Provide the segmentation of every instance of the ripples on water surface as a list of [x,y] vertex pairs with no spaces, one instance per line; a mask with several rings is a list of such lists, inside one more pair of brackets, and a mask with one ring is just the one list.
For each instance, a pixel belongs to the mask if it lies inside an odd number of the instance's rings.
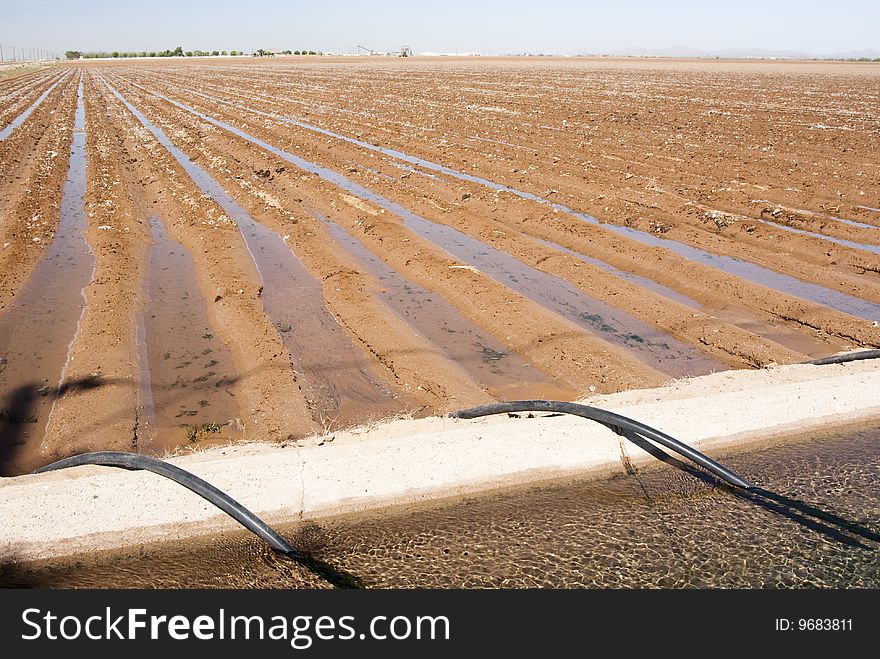
[[[439,508],[342,519],[311,526],[281,528],[282,533],[337,571],[329,576],[340,584],[352,574],[366,587],[562,588],[677,587],[716,588],[877,588],[880,584],[877,542],[848,533],[849,544],[674,468],[662,467],[609,480],[580,482],[459,501]],[[186,544],[153,545],[127,554],[107,555],[75,565],[8,568],[2,580],[7,584],[73,587],[209,587],[254,588],[327,587],[327,582],[297,564],[272,554],[255,538],[243,532]],[[853,431],[722,457],[722,463],[764,487],[823,510],[874,534],[880,533],[880,429]]]

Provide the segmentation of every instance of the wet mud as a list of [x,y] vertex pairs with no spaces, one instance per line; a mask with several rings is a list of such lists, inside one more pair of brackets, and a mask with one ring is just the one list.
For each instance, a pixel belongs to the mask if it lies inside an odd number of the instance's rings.
[[453,228],[432,222],[335,172],[319,166],[296,155],[273,146],[231,125],[208,116],[174,100],[170,103],[253,143],[281,157],[305,171],[312,173],[361,199],[372,202],[402,218],[406,226],[472,267],[539,304],[594,333],[601,338],[635,353],[647,365],[674,376],[697,375],[725,369],[723,365],[702,356],[695,350],[627,315],[585,295],[563,280],[529,267],[508,254],[497,250]]
[[98,384],[88,380],[63,380],[70,347],[77,333],[85,302],[82,291],[91,278],[96,260],[84,237],[85,223],[83,197],[86,188],[85,113],[80,83],[69,158],[69,169],[63,189],[59,227],[43,259],[10,307],[0,314],[0,445],[0,465],[3,475],[19,473],[35,466],[42,459],[39,451],[55,400],[63,391],[90,388]]
[[181,244],[169,239],[158,216],[149,219],[154,244],[150,250],[146,303],[143,313],[143,372],[148,394],[141,396],[146,421],[139,450],[161,454],[187,444],[221,443],[242,438],[243,428],[238,403],[230,387],[237,377],[230,351],[213,332],[207,313],[207,303],[198,287],[193,260]]
[[[0,428],[14,440],[3,449],[9,470],[27,470],[24,449],[53,406],[47,392],[56,386],[52,433],[60,438],[42,458],[90,448],[123,448],[156,452],[217,440],[289,438],[397,414],[427,414],[493,399],[548,395],[561,398],[654,385],[679,377],[726,368],[756,368],[880,345],[880,274],[875,147],[880,118],[863,93],[880,84],[875,68],[828,64],[521,60],[376,62],[364,67],[324,57],[320,62],[158,62],[68,66],[0,82],[0,346]],[[95,278],[84,291],[48,265],[63,258],[54,246],[66,233],[62,207],[81,72],[91,125],[88,150],[85,237],[97,257]],[[42,305],[80,318],[79,330],[39,320]],[[131,105],[127,108],[101,82],[107,79]],[[58,304],[30,289],[50,286]],[[186,435],[193,426],[206,432],[193,444]],[[163,139],[145,128],[140,117],[161,128]],[[177,312],[172,319],[159,306],[164,297]]]
[[333,239],[355,257],[381,284],[380,296],[385,303],[428,339],[445,351],[448,357],[471,373],[477,381],[486,386],[493,397],[504,400],[534,398],[570,400],[577,396],[577,392],[554,385],[539,371],[528,364],[517,354],[508,350],[491,336],[461,316],[457,310],[437,295],[408,280],[381,261],[342,228],[316,211],[315,216],[327,226]]
[[174,146],[164,133],[139,112],[112,87],[110,89],[173,156],[203,192],[219,204],[240,229],[261,279],[261,300],[281,339],[291,352],[295,366],[303,372],[303,390],[318,419],[334,419],[346,425],[365,417],[365,411],[390,413],[396,406],[393,402],[394,394],[378,377],[370,373],[365,357],[357,350],[324,305],[320,285],[308,272],[279,235],[257,222],[209,175]]

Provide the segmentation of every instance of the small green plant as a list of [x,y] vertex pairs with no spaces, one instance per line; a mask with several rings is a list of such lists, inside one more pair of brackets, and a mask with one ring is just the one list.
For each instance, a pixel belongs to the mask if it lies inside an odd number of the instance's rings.
[[220,432],[221,426],[216,423],[204,423],[186,427],[186,437],[189,443],[196,443],[208,437],[208,435]]

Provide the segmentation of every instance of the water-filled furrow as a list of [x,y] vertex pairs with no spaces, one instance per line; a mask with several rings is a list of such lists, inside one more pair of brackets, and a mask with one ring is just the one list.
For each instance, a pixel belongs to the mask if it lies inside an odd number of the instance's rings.
[[84,289],[91,279],[96,262],[83,233],[86,225],[83,204],[86,187],[86,130],[82,83],[80,81],[67,177],[63,187],[58,230],[32,275],[0,318],[0,474],[19,473],[36,465],[39,460],[39,450],[54,402],[61,391],[86,386],[90,383],[63,381],[70,348],[76,336],[85,305]]
[[829,346],[819,338],[811,334],[797,331],[786,326],[758,319],[751,312],[728,301],[723,308],[709,308],[692,299],[653,281],[624,271],[620,271],[601,261],[581,254],[549,241],[539,240],[544,244],[580,260],[597,266],[617,276],[692,308],[698,309],[718,319],[805,355],[816,357],[828,355]]
[[[25,108],[32,103],[46,89],[40,90],[47,84],[51,84],[61,79],[65,74],[46,76],[39,79],[33,80],[14,89],[0,89],[0,115],[2,123],[0,127],[5,128],[10,121],[20,114],[20,108]],[[34,99],[29,97],[36,92]]]
[[[542,204],[580,220],[649,246],[665,248],[685,258],[741,278],[756,284],[855,316],[870,320],[880,319],[880,305],[792,277],[753,263],[725,255],[715,254],[687,244],[660,237],[633,228],[602,222],[591,216],[540,196],[469,174],[393,149],[382,147],[284,116],[266,112],[187,89],[187,92],[218,102],[341,140],[378,153],[433,171]],[[156,92],[149,92],[172,103],[176,102]]]
[[[811,210],[799,209],[796,213],[808,215],[845,224],[859,228],[874,229],[880,228],[878,226],[829,215]],[[880,213],[880,210],[862,206],[857,207],[867,210],[876,210]]]
[[172,155],[203,193],[211,197],[238,226],[262,281],[262,304],[301,373],[302,390],[317,418],[335,418],[344,423],[364,418],[366,412],[391,411],[393,395],[386,386],[370,373],[366,357],[355,345],[324,305],[321,286],[309,273],[279,235],[257,222],[229,196],[216,180],[173,145],[163,131],[152,123],[114,88],[108,84],[108,88]]
[[699,310],[703,305],[695,300],[659,283],[644,277],[620,270],[596,258],[590,257],[547,240],[539,239],[539,242],[553,249],[569,255],[581,261],[595,266],[610,274],[652,291],[666,298]]
[[[850,225],[858,228],[875,229],[880,228],[879,226],[859,222],[842,218],[830,216],[823,216],[835,221]],[[868,210],[875,210],[880,213],[880,210],[876,209],[872,209],[866,208]]]
[[875,254],[880,254],[880,246],[860,243],[844,239],[837,238],[792,227],[783,224],[762,219],[758,219],[759,222],[796,234],[812,237],[836,244]]
[[25,110],[0,131],[0,141],[4,140],[29,117],[48,96],[65,78],[61,78],[53,84],[42,94]]
[[582,293],[569,283],[555,276],[531,268],[509,254],[493,248],[451,227],[431,222],[395,202],[369,190],[334,171],[323,167],[274,146],[233,126],[197,111],[181,103],[162,97],[170,103],[262,148],[360,198],[370,201],[400,217],[408,228],[446,250],[449,254],[529,299],[560,315],[611,343],[629,350],[644,363],[673,376],[695,375],[726,369],[724,365],[702,356],[697,350],[630,316]]
[[[152,391],[152,386],[146,337],[146,330],[143,313],[137,317],[135,325],[135,343],[137,351],[139,374],[137,381],[137,414],[134,432],[134,440],[135,448],[139,450],[143,447],[148,447],[152,444],[156,419],[155,414],[155,406]],[[145,299],[149,302],[149,296],[145,291]]]
[[554,385],[539,371],[527,363],[517,354],[506,348],[485,331],[466,319],[450,304],[437,294],[427,290],[406,278],[383,262],[341,227],[318,212],[312,212],[313,216],[325,225],[334,241],[345,249],[370,274],[378,280],[382,287],[378,297],[422,336],[439,348],[447,357],[461,366],[478,382],[485,386],[493,396],[500,399],[539,398],[574,399],[578,392],[564,390]]
[[161,452],[191,441],[236,439],[241,436],[239,405],[229,388],[238,378],[231,352],[210,326],[206,302],[198,285],[194,262],[185,248],[168,237],[159,218],[152,216],[149,220],[153,243],[149,255],[149,265],[143,319],[143,342],[142,369],[147,381],[142,403],[147,431],[147,444],[139,443],[139,449]]

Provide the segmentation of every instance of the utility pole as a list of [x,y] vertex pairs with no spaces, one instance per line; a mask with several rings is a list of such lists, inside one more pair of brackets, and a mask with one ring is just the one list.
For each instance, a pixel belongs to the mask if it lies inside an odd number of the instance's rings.
[[5,61],[3,59],[2,44],[0,44],[0,62],[1,62]]

